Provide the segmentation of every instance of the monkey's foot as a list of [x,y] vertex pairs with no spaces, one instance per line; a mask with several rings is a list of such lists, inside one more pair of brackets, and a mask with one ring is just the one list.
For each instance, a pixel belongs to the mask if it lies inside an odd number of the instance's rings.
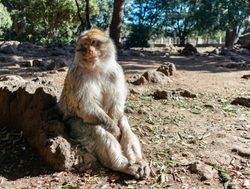
[[132,165],[131,165],[128,167],[126,172],[131,175],[135,176],[135,178],[140,179],[141,179],[145,178],[149,176],[151,171],[149,166],[146,164],[147,165],[134,164]]

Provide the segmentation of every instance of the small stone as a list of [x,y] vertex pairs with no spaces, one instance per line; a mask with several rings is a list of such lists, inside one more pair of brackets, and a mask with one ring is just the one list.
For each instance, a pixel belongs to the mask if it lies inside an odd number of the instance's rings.
[[175,90],[157,90],[153,93],[153,97],[156,99],[173,99],[175,97],[181,97],[179,96],[183,97],[190,98],[195,98],[196,96],[196,94],[194,94],[187,90],[183,89],[177,89]]
[[158,68],[156,69],[158,70],[155,70],[163,73],[167,76],[173,76],[175,74],[176,70],[175,66],[174,64],[169,62],[170,63],[164,63],[166,64],[162,65]]
[[39,59],[35,59],[34,61],[33,59],[33,66],[38,67],[44,67],[45,65],[43,64],[45,64],[43,60]]
[[59,72],[64,72],[68,71],[68,68],[67,67],[63,67],[56,70]]
[[20,65],[23,67],[33,67],[33,60],[29,60],[21,62],[20,61]]
[[210,180],[212,180],[214,176],[216,171],[209,166],[201,162],[196,162],[189,165],[191,166],[189,168],[191,173],[195,174],[199,174],[201,177],[201,181]]
[[52,70],[47,72],[50,74],[55,74],[59,72],[56,70]]
[[247,75],[244,75],[240,78],[246,79],[250,79],[250,74],[245,74]]
[[132,82],[132,84],[137,85],[143,85],[148,84],[148,83],[147,79],[143,76],[140,77],[140,78]]
[[154,99],[172,99],[173,97],[172,91],[168,90],[159,90],[155,91],[153,95]]
[[243,106],[250,107],[250,97],[238,97],[234,99],[231,103],[231,104],[235,105],[239,105]]

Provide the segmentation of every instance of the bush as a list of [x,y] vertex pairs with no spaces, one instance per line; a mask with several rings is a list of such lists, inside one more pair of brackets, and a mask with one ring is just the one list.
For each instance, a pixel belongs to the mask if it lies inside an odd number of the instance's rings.
[[4,32],[11,27],[12,23],[12,21],[10,15],[5,6],[1,3],[0,4],[0,39],[2,39]]
[[131,48],[132,47],[149,47],[149,45],[148,41],[150,38],[150,33],[151,29],[147,26],[141,25],[132,25],[131,27],[131,31],[125,43],[125,47]]

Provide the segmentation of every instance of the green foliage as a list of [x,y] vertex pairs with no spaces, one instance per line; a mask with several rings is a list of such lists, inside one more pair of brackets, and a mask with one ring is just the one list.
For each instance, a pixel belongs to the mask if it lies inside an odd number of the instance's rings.
[[40,41],[44,42],[46,41],[50,42],[52,41],[56,41],[59,36],[65,36],[69,39],[73,37],[72,32],[68,31],[76,25],[76,6],[74,0],[32,0],[29,5],[26,9],[26,16],[29,21],[30,32],[29,37],[35,41]]
[[113,5],[113,0],[96,0],[96,10],[95,8],[96,13],[94,16],[92,13],[92,19],[94,22],[92,23],[94,27],[97,27],[106,30],[108,27],[111,21]]
[[4,30],[5,31],[11,27],[12,23],[12,21],[10,15],[5,6],[1,3],[0,4],[0,38],[1,40],[1,36],[4,34]]
[[224,31],[231,30],[242,25],[243,24],[245,19],[249,16],[250,12],[249,4],[248,0],[226,0],[228,1],[222,0],[203,0],[199,5],[197,10],[195,14],[195,19],[197,20],[196,25],[197,30],[198,30],[202,33],[206,32],[213,33],[219,31]]
[[150,30],[148,26],[142,25],[132,25],[131,27],[131,31],[129,35],[128,36],[127,40],[125,42],[125,46],[129,48],[132,47],[149,47],[148,41],[150,38]]

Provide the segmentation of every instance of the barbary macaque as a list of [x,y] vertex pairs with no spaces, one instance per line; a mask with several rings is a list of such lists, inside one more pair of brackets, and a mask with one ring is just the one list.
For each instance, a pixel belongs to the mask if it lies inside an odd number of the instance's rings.
[[[89,152],[98,158],[103,165],[114,170],[123,172],[128,174],[133,175],[137,178],[142,178],[149,175],[149,169],[147,164],[141,164],[141,150],[139,141],[132,132],[128,124],[126,116],[124,116],[124,109],[127,92],[123,70],[116,60],[116,51],[113,43],[106,33],[96,29],[91,29],[80,34],[76,45],[74,61],[70,68],[66,77],[63,90],[59,102],[59,107],[64,114],[65,119],[67,119],[70,126],[71,135],[80,142],[83,147]],[[131,149],[126,147],[126,143],[132,145]],[[121,144],[118,142],[121,137]]]

